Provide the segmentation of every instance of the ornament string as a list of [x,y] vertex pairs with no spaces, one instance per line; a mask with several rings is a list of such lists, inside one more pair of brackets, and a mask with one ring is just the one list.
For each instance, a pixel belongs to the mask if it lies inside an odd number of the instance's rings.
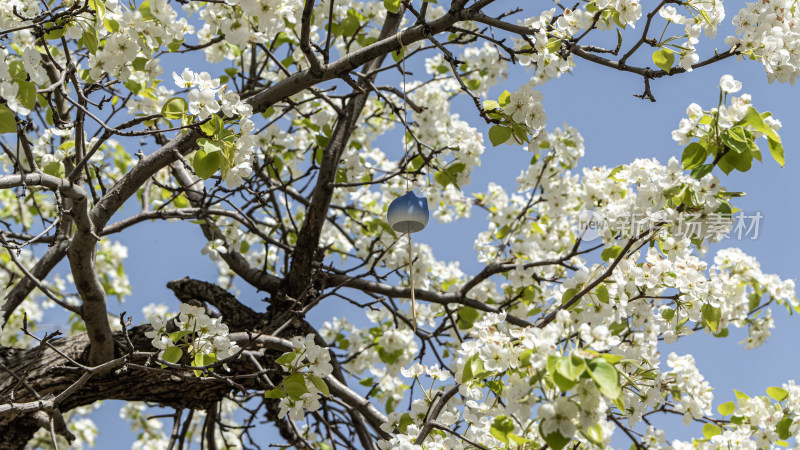
[[[410,192],[410,178],[407,168],[410,163],[410,156],[408,146],[408,124],[407,119],[406,80],[405,51],[400,32],[395,35],[400,46],[403,85],[402,86],[403,114],[405,162],[406,166],[404,170],[405,174],[406,188],[407,192]],[[408,232],[408,252],[411,301],[412,322],[414,331],[416,332],[417,323],[416,314],[415,289],[414,284],[412,245],[411,232]]]

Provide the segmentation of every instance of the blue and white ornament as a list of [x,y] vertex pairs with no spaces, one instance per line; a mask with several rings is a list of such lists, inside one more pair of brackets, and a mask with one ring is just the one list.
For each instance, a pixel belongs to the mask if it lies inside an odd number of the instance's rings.
[[412,233],[420,231],[427,225],[429,218],[429,211],[427,198],[423,197],[417,197],[411,190],[404,195],[393,200],[388,208],[387,217],[388,222],[393,230],[402,233]]

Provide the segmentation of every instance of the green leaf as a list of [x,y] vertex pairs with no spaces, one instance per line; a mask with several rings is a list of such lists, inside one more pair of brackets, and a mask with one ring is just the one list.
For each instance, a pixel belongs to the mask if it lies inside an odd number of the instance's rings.
[[612,179],[616,181],[625,181],[615,177],[615,175],[621,171],[624,167],[625,166],[621,165],[616,167],[609,173],[608,178]]
[[330,396],[330,392],[327,383],[321,378],[312,374],[308,374],[309,377],[313,385],[321,392],[327,396]]
[[472,328],[474,322],[478,317],[478,311],[474,308],[467,306],[462,306],[457,312],[458,319],[457,324],[459,329],[464,330]]
[[149,2],[149,0],[145,0],[145,1],[141,3],[139,7],[139,11],[142,15],[142,19],[146,21],[152,21],[156,20],[155,16],[152,14]]
[[751,311],[758,307],[760,304],[762,294],[758,292],[752,292],[749,296],[749,310]]
[[675,315],[675,310],[670,308],[666,308],[668,309],[663,310],[661,314],[663,319],[667,321],[671,321]]
[[619,384],[619,378],[616,369],[602,358],[595,358],[587,363],[587,371],[596,384],[600,391],[606,396],[611,399],[616,399],[621,394],[621,387]]
[[356,11],[351,8],[348,12],[347,16],[341,23],[340,30],[342,35],[347,37],[355,35],[361,25]]
[[684,170],[690,170],[701,165],[704,162],[708,155],[704,146],[696,142],[691,142],[684,150],[682,157],[682,162]]
[[503,381],[501,380],[486,380],[485,382],[491,391],[498,395],[502,395],[503,390],[505,389],[505,385]]
[[176,119],[180,119],[188,110],[188,102],[184,98],[178,97],[174,97],[166,101],[161,110],[161,114],[164,118],[172,120]]
[[449,174],[450,174],[455,178],[458,173],[463,172],[466,167],[466,164],[461,162],[454,162],[448,166],[446,170]]
[[584,359],[576,355],[572,355],[569,357],[565,357],[560,360],[556,366],[556,369],[563,375],[570,380],[576,380],[586,371],[586,364]]
[[161,359],[167,362],[175,364],[182,358],[183,352],[181,348],[176,346],[168,347],[164,352]]
[[[173,204],[178,208],[184,208],[189,206],[189,201],[184,194],[179,195],[173,199]],[[243,245],[247,241],[242,241]]]
[[191,331],[187,330],[179,330],[181,331],[177,331],[170,333],[169,332],[169,336],[172,341],[173,342],[177,344],[183,336],[185,336],[192,333]]
[[148,59],[143,57],[137,57],[132,61],[132,65],[135,70],[140,71],[144,71],[147,63]]
[[496,238],[500,240],[504,239],[504,238],[510,234],[511,228],[507,225],[505,225],[499,229],[496,234]]
[[280,389],[275,388],[267,391],[266,390],[264,394],[265,398],[269,398],[276,399],[285,398],[287,395],[285,391]]
[[65,168],[62,162],[58,161],[50,161],[43,169],[44,173],[61,178],[65,178]]
[[225,144],[223,142],[216,140],[212,140],[205,138],[201,138],[197,140],[197,142],[201,149],[208,154],[221,151]]
[[603,284],[602,284],[597,288],[596,293],[599,301],[603,303],[608,304],[609,302],[609,294],[607,289],[605,285]]
[[713,168],[713,164],[705,164],[696,167],[692,169],[691,176],[696,179],[701,179],[707,174],[711,172]]
[[486,373],[483,363],[478,354],[473,354],[466,362],[462,374],[462,384],[473,380]]
[[222,118],[215,114],[208,121],[204,123],[200,126],[201,130],[205,135],[210,136],[216,136],[220,135],[224,128],[224,122]]
[[24,107],[30,110],[34,110],[36,103],[36,87],[34,83],[28,81],[22,80],[17,80],[16,83],[18,84],[19,88],[17,95],[17,98]]
[[605,353],[600,355],[601,357],[612,365],[617,363],[623,359],[625,358],[621,355]]
[[652,59],[656,66],[665,71],[665,72],[669,72],[672,67],[674,63],[675,57],[674,53],[671,49],[665,48],[655,51],[652,55]]
[[490,428],[491,435],[505,444],[509,444],[509,434],[513,432],[515,428],[514,421],[509,417],[503,415],[499,415],[494,420]]
[[133,79],[129,79],[128,81],[123,82],[123,85],[128,89],[135,95],[142,91],[143,87],[143,85]]
[[518,445],[518,448],[525,448],[523,444],[527,443],[532,442],[531,439],[525,438],[517,435],[511,432],[508,436],[511,440],[512,441]]
[[609,248],[604,249],[601,254],[601,258],[605,261],[609,261],[618,257],[622,251],[622,247],[618,246],[614,246]]
[[549,447],[554,450],[560,450],[566,446],[570,442],[570,438],[566,438],[557,431],[554,432],[549,435],[544,435],[540,423],[539,427],[540,435],[542,436]]
[[50,40],[54,40],[59,39],[65,34],[66,30],[66,28],[62,26],[56,29],[57,25],[53,24],[53,28],[52,30],[45,33],[45,39]]
[[561,48],[562,40],[560,39],[550,39],[546,47],[548,53],[555,53],[559,52]]
[[738,153],[742,153],[749,152],[750,148],[746,142],[741,141],[737,139],[730,133],[724,133],[720,136],[723,143],[734,151]]
[[755,130],[760,132],[767,136],[767,137],[780,142],[780,138],[778,134],[770,127],[763,121],[763,118],[754,107],[751,106],[746,113],[744,120],[752,126]]
[[782,388],[773,386],[766,389],[767,396],[768,395],[775,400],[779,402],[784,400],[788,396],[788,392]]
[[[729,161],[726,157],[724,157],[718,161],[718,166],[726,175],[733,171],[734,170],[734,166]],[[694,170],[693,172],[693,177],[694,175]],[[715,154],[717,153],[716,151]]]
[[603,447],[603,433],[602,426],[597,423],[587,428],[585,432],[585,436],[593,443],[599,447]]
[[492,100],[485,100],[483,103],[483,108],[488,111],[489,111],[500,108],[500,104],[496,101]]
[[613,9],[612,13],[612,17],[617,26],[623,29],[626,29],[627,25],[627,23],[623,23],[620,19],[620,15],[619,11]]
[[96,29],[92,27],[88,27],[82,35],[83,44],[91,54],[95,55],[98,49],[99,43],[98,37]]
[[401,0],[384,0],[384,7],[390,12],[394,14],[396,14],[399,12],[401,4]]
[[321,134],[317,134],[319,135],[315,135],[315,140],[320,147],[327,147],[330,141],[330,138]]
[[[199,367],[207,366],[212,364],[217,361],[216,355],[212,353],[206,355],[201,352],[196,354],[193,363],[192,361],[192,366]],[[199,370],[195,370],[194,373],[196,377],[201,377],[203,374],[203,372]],[[213,371],[213,369],[208,369],[209,371]]]
[[779,140],[775,140],[770,137],[769,136],[768,141],[770,152],[774,159],[777,161],[782,168],[785,164],[784,150],[780,141]]
[[745,400],[751,398],[746,394],[744,393],[734,389],[734,392],[737,399],[738,400],[740,401]]
[[392,364],[396,362],[403,353],[403,349],[400,349],[393,352],[389,352],[385,350],[382,346],[378,346],[377,349],[379,357],[381,361],[387,364]]
[[302,374],[298,373],[294,373],[285,378],[282,384],[286,391],[293,400],[299,400],[302,395],[308,392],[308,390],[305,382],[305,378]]
[[500,125],[493,125],[488,132],[490,140],[493,146],[497,146],[502,144],[506,142],[511,137],[513,130],[508,127]]
[[103,0],[88,0],[88,6],[97,13],[98,17],[103,18],[104,15],[106,10]]
[[721,317],[721,309],[714,307],[709,304],[704,304],[701,308],[702,315],[704,323],[714,332],[718,331],[719,324]]
[[179,50],[181,46],[185,41],[184,39],[173,39],[167,46],[168,50],[171,52],[175,52]]
[[702,431],[705,438],[710,440],[714,436],[721,435],[722,431],[720,427],[714,424],[710,423],[706,423],[703,427]]
[[498,98],[498,103],[503,107],[507,105],[509,103],[510,99],[510,93],[508,90],[504,90],[500,95]]
[[783,417],[781,421],[776,425],[776,430],[778,434],[780,439],[789,439],[792,435],[790,428],[794,420],[788,415]]
[[735,411],[736,407],[735,403],[733,401],[729,401],[718,406],[718,412],[723,416],[729,415],[733,413]]
[[104,26],[106,30],[112,33],[115,33],[119,31],[119,23],[116,21],[112,19],[105,19],[104,22]]
[[435,181],[441,185],[443,187],[445,187],[452,182],[450,178],[445,172],[441,171],[438,171],[434,173],[434,177]]
[[276,363],[280,365],[287,365],[292,363],[295,359],[297,355],[295,352],[288,352],[286,353],[285,353],[280,357],[275,360]]
[[410,425],[414,424],[414,421],[412,417],[408,413],[404,413],[401,417],[399,422],[398,427],[401,432],[405,433],[409,425]]
[[570,288],[565,291],[562,295],[561,301],[562,305],[566,304],[568,302],[577,294],[578,290],[578,289],[574,288]]
[[198,150],[195,155],[193,163],[194,170],[199,177],[205,180],[209,178],[216,173],[220,166],[220,152],[213,152],[208,154],[203,150]]
[[549,355],[547,361],[547,369],[552,379],[562,392],[567,392],[577,384],[577,378],[572,379],[565,375],[562,371],[569,372],[569,368],[565,367],[565,364],[569,364],[569,361],[563,362],[570,359],[567,357],[560,357],[556,355]]

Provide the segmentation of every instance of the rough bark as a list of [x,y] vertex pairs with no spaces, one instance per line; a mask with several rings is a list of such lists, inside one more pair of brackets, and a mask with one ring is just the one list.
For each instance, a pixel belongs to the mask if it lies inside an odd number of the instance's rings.
[[[104,375],[95,375],[80,389],[62,402],[58,409],[63,412],[101,400],[118,400],[155,402],[168,407],[203,409],[222,398],[232,387],[221,380],[209,379],[200,379],[159,370],[157,365],[151,365],[151,371],[126,365]],[[49,341],[53,348],[46,346],[27,350],[9,349],[0,350],[0,363],[8,369],[0,379],[0,399],[12,398],[15,403],[34,401],[36,397],[30,389],[34,390],[42,397],[59,394],[80,378],[83,372],[70,364],[58,351],[81,364],[88,364],[90,342],[86,333],[67,338],[57,338]],[[39,427],[32,414],[20,414],[9,412],[0,416],[0,436],[4,436],[0,445],[0,449],[22,449]],[[143,334],[147,327],[136,327],[129,330],[131,340],[138,351],[153,352],[150,340]],[[114,342],[117,355],[125,352],[123,333],[114,333]],[[243,362],[231,365],[233,371],[252,372],[253,368]],[[25,383],[19,383],[8,371],[21,376],[26,373]],[[147,358],[131,358],[131,363],[145,365]]]

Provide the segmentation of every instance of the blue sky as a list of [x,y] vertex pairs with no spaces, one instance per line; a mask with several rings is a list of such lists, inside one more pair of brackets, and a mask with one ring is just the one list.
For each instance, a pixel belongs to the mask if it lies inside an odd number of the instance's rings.
[[[728,72],[743,83],[742,93],[751,93],[754,106],[761,111],[770,111],[784,124],[781,133],[786,153],[786,167],[782,168],[764,151],[764,163],[757,163],[745,174],[735,172],[728,176],[714,171],[729,190],[746,192],[746,196],[736,200],[734,205],[749,214],[759,212],[762,216],[758,240],[726,240],[712,248],[739,247],[760,260],[762,271],[797,280],[800,224],[797,196],[800,191],[800,131],[798,127],[797,88],[778,84],[769,85],[761,65],[755,62],[730,59],[690,73],[651,82],[656,103],[634,98],[644,89],[641,77],[577,60],[575,71],[541,87],[550,130],[565,123],[577,128],[585,138],[586,154],[580,166],[614,166],[644,157],[654,157],[665,163],[671,156],[680,157],[683,148],[671,139],[671,134],[690,103],[696,102],[706,109],[717,105],[719,78]],[[733,330],[726,340],[700,334],[686,337],[671,345],[661,344],[661,355],[693,353],[701,372],[715,389],[715,406],[733,399],[733,388],[755,395],[763,394],[766,388],[797,377],[800,367],[796,349],[800,339],[799,317],[790,317],[784,309],[774,308],[776,327],[771,338],[759,349],[747,351],[736,342],[745,336],[745,332]],[[198,226],[187,223],[144,223],[114,237],[128,246],[130,256],[125,262],[134,293],[121,308],[113,303],[109,305],[113,313],[125,308],[134,315],[136,324],[141,321],[141,307],[152,302],[164,302],[176,309],[177,303],[165,285],[167,281],[186,276],[212,281],[216,279],[216,268],[200,251],[204,242]],[[432,219],[427,229],[415,235],[415,240],[430,244],[439,260],[461,260],[461,269],[468,273],[480,271],[473,248],[475,235],[486,228],[485,214],[476,208],[471,219],[443,225]],[[467,98],[454,100],[454,109],[461,112],[462,118],[482,130],[487,147],[481,168],[475,171],[466,192],[484,190],[489,181],[510,186],[531,157],[526,151],[510,146],[492,148],[485,133],[489,128],[481,122]],[[117,418],[118,406],[111,406],[92,416],[101,430],[97,448],[118,448],[127,426]],[[491,91],[494,99],[503,89],[514,90],[528,81],[525,71],[512,66],[512,75]],[[323,305],[311,313],[311,321],[318,324],[340,311],[340,304]],[[668,436],[686,438],[700,433],[685,429],[677,420],[669,423]],[[265,295],[243,290],[247,295],[242,300],[261,311],[266,306],[259,301]],[[718,40],[714,42],[701,41],[700,55],[709,55],[713,46],[726,47]],[[392,144],[387,139],[379,145],[388,152]],[[640,63],[653,65],[645,57]],[[627,446],[625,442],[615,440],[615,444]],[[727,22],[735,12],[731,10]]]

